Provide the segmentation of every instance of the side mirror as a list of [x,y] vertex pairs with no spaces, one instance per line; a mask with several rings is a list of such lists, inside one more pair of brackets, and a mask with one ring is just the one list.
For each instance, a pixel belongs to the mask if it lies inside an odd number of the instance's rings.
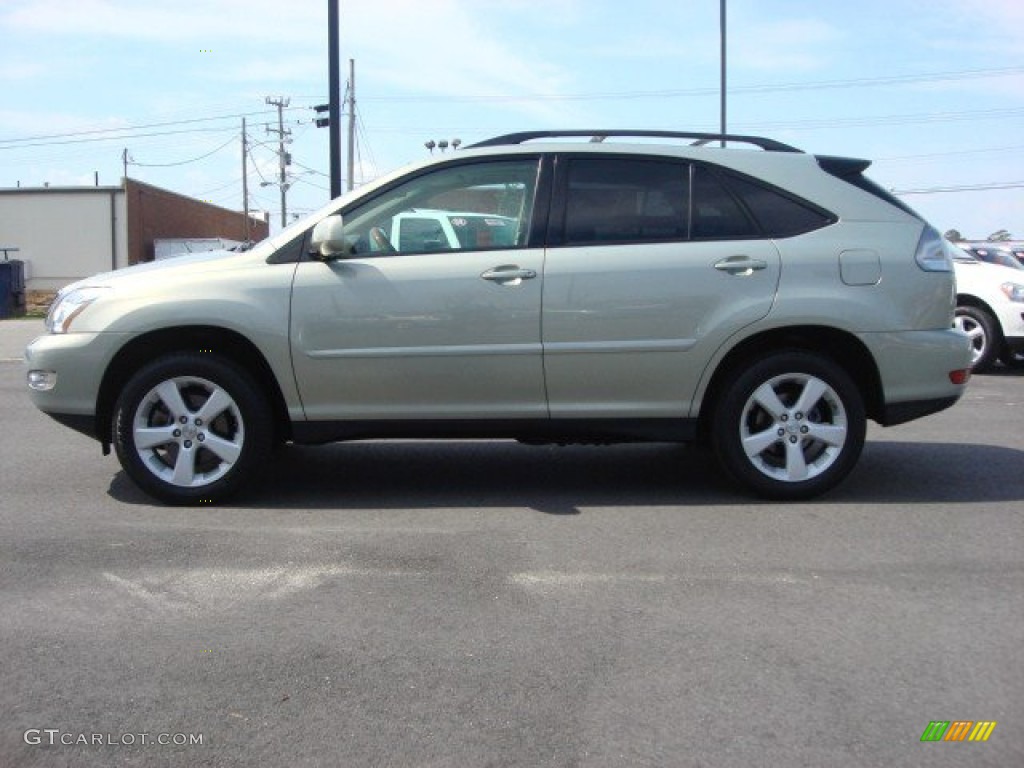
[[318,222],[313,228],[309,244],[310,253],[320,260],[329,261],[344,256],[348,249],[344,235],[344,226],[341,214],[334,214]]

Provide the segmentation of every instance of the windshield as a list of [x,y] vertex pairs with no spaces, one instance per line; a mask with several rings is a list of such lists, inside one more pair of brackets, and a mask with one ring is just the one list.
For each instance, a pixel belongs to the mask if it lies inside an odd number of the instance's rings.
[[962,248],[949,242],[948,245],[949,249],[951,252],[954,260],[964,262],[978,262],[979,260]]

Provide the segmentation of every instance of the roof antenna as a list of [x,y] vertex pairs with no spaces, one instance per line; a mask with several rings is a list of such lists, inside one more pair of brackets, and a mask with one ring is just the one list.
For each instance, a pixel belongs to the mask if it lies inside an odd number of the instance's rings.
[[603,143],[607,137],[607,135],[593,135],[589,141],[591,143]]

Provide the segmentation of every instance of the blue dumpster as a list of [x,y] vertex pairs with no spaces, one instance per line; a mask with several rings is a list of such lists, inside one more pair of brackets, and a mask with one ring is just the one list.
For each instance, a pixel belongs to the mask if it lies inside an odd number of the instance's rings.
[[4,318],[25,315],[25,295],[24,262],[19,260],[0,261],[0,318]]

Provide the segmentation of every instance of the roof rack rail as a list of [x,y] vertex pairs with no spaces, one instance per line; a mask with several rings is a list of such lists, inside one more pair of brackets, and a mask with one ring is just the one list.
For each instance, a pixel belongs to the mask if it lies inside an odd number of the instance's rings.
[[802,153],[802,150],[768,138],[744,135],[656,130],[601,129],[603,130],[541,130],[512,133],[503,135],[472,144],[469,148],[476,148],[518,144],[537,139],[561,137],[590,137],[592,142],[602,142],[605,138],[614,136],[692,139],[695,146],[721,141],[751,144],[767,151],[797,153]]

